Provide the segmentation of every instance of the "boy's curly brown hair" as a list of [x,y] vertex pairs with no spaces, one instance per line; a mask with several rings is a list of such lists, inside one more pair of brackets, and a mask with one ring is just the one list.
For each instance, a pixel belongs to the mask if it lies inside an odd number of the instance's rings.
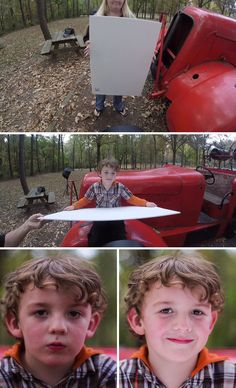
[[146,292],[151,288],[153,284],[157,282],[166,287],[170,287],[174,285],[179,284],[192,290],[200,286],[203,291],[201,298],[202,301],[208,301],[211,305],[213,311],[221,312],[224,305],[224,295],[219,275],[216,271],[216,267],[210,262],[202,258],[196,257],[191,257],[184,255],[180,255],[176,256],[164,256],[159,259],[155,259],[145,263],[134,270],[130,275],[128,285],[128,290],[125,297],[126,309],[127,314],[132,308],[135,308],[138,314],[141,315],[142,306]]
[[97,169],[100,173],[102,169],[104,167],[109,167],[115,170],[116,172],[119,171],[119,162],[115,159],[111,157],[112,158],[106,158],[100,161],[98,165],[98,169]]
[[1,301],[2,312],[4,320],[7,314],[12,313],[18,319],[18,310],[21,296],[25,291],[28,285],[32,283],[38,288],[43,288],[54,285],[56,289],[71,293],[71,298],[74,298],[78,303],[85,304],[90,304],[93,312],[99,312],[101,315],[105,310],[107,306],[107,297],[101,285],[101,280],[99,276],[91,266],[86,261],[70,257],[56,256],[54,257],[44,257],[44,258],[28,260],[21,266],[14,271],[7,275],[4,285],[5,289],[5,293]]

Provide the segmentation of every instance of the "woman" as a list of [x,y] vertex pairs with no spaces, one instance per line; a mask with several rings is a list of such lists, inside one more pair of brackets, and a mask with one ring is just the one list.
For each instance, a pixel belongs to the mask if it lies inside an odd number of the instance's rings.
[[[105,16],[126,17],[135,17],[135,16],[130,9],[128,5],[128,0],[103,0],[101,5],[96,14],[98,16]],[[116,111],[124,117],[127,113],[124,104],[122,100],[122,96],[113,96],[113,105]],[[94,113],[95,117],[99,117],[101,113],[104,109],[105,105],[104,105],[106,97],[105,95],[96,95],[96,107]],[[86,45],[85,52],[85,56],[89,56],[89,29],[84,38]]]

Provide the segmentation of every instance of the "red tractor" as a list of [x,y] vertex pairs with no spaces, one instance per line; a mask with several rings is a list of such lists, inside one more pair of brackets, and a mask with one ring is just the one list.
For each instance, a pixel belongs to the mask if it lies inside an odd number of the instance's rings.
[[229,132],[236,131],[236,20],[209,11],[188,6],[176,14],[171,23],[167,33],[165,33],[165,18],[163,18],[161,35],[157,50],[156,60],[152,65],[152,72],[155,77],[155,87],[151,97],[156,98],[164,95],[170,103],[166,114],[168,130],[176,132]]
[[[203,241],[209,239],[215,239],[225,235],[232,236],[235,228],[236,204],[236,172],[217,168],[209,169],[204,166],[199,166],[195,169],[169,165],[154,169],[139,171],[135,170],[127,171],[120,171],[116,179],[129,187],[133,194],[155,203],[161,207],[179,211],[180,214],[156,218],[151,218],[140,221],[125,221],[127,241],[122,241],[119,246],[171,247],[192,246],[197,246]],[[87,236],[91,227],[91,223],[85,222],[76,222],[62,241],[62,246],[87,246]],[[85,175],[81,185],[79,197],[81,198],[91,184],[98,180],[97,174],[93,172]],[[91,207],[96,206],[92,202]]]

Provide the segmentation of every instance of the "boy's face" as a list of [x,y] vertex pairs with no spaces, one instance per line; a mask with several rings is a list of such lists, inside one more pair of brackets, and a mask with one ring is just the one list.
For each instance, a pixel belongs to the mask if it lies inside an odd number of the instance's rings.
[[95,332],[100,320],[99,313],[92,313],[91,305],[79,305],[74,299],[71,293],[61,290],[57,290],[53,285],[43,289],[35,288],[32,284],[27,287],[20,300],[18,319],[10,315],[7,318],[6,324],[11,334],[16,337],[23,339],[25,347],[25,352],[23,360],[24,364],[32,372],[40,370],[38,368],[58,366],[66,371],[72,366],[76,356],[80,351],[83,346],[86,339],[92,337]]
[[145,295],[140,318],[133,308],[128,315],[128,319],[131,326],[137,334],[145,336],[149,352],[149,360],[154,366],[157,361],[187,362],[195,363],[199,353],[205,345],[217,319],[217,313],[211,311],[211,305],[206,301],[200,301],[201,295],[201,289],[197,288],[192,291],[186,287],[184,288],[180,285],[165,287],[156,283],[151,288]]
[[101,176],[102,182],[103,184],[106,188],[111,187],[116,178],[117,173],[116,173],[115,169],[109,166],[104,166],[101,170],[100,174]]

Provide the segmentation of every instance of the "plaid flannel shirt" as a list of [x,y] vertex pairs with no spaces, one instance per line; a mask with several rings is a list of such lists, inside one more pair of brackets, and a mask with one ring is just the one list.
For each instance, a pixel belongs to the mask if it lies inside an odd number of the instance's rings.
[[96,201],[96,207],[104,207],[109,208],[114,207],[118,207],[120,206],[121,198],[123,198],[127,200],[131,198],[132,194],[129,189],[119,182],[114,182],[111,187],[107,190],[106,190],[101,181],[99,181],[90,186],[86,193],[85,192],[85,197],[89,200],[93,200],[95,197]]
[[3,358],[0,362],[0,388],[78,388],[88,388],[92,387],[105,388],[116,388],[116,362],[108,356],[101,354],[95,354],[87,359],[80,367],[74,369],[56,385],[52,386],[45,383],[37,379],[23,368],[14,358],[10,357]]
[[[236,388],[236,364],[226,360],[223,360],[210,363],[206,365],[182,384],[179,388]],[[120,373],[119,384],[120,388],[167,388],[149,368],[141,358],[131,358],[120,362]]]

